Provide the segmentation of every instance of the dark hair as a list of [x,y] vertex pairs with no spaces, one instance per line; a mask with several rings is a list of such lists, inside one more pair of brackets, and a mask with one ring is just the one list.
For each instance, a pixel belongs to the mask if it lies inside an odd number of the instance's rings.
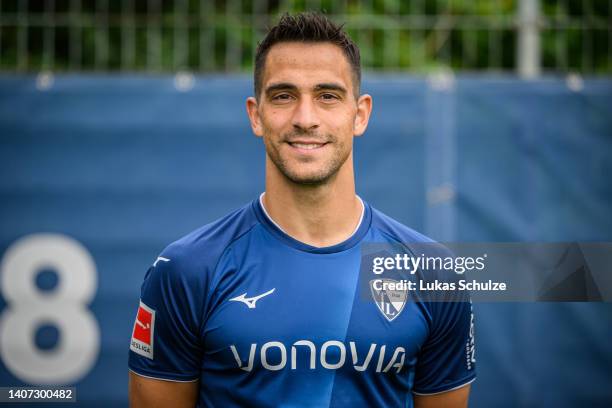
[[358,47],[343,30],[343,25],[336,25],[323,14],[316,12],[304,12],[292,16],[286,13],[281,17],[277,25],[271,28],[264,39],[258,45],[255,56],[254,85],[255,95],[258,99],[261,91],[263,73],[267,55],[271,47],[277,43],[294,41],[319,43],[329,43],[339,46],[348,60],[353,72],[353,87],[356,98],[359,94],[361,77],[360,54]]

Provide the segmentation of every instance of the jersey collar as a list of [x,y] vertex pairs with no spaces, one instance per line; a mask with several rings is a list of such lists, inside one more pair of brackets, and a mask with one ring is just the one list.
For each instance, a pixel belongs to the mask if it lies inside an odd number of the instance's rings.
[[258,199],[253,200],[252,207],[258,219],[265,229],[284,243],[299,250],[312,253],[319,253],[323,254],[341,252],[351,248],[361,241],[369,229],[371,222],[371,209],[368,203],[359,198],[363,205],[363,209],[360,221],[357,227],[351,236],[346,240],[333,246],[323,247],[317,247],[309,245],[295,239],[282,230],[280,226],[275,222],[271,218],[267,213],[262,203],[263,192]]

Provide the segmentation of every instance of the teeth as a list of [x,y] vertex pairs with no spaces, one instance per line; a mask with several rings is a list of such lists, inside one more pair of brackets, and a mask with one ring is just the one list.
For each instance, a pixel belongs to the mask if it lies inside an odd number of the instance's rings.
[[318,148],[322,146],[324,144],[308,144],[296,143],[292,143],[292,145],[298,148],[305,149],[309,150]]

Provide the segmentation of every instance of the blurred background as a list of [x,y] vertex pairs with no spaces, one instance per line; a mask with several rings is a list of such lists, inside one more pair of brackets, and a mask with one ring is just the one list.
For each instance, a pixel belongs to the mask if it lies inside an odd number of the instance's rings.
[[[168,243],[256,197],[264,188],[264,152],[261,141],[252,136],[243,103],[252,93],[251,74],[255,47],[282,13],[321,9],[344,26],[361,48],[364,71],[363,91],[374,96],[374,111],[367,134],[355,142],[357,190],[369,203],[416,230],[444,242],[612,242],[612,0],[404,0],[336,1],[0,0],[0,387],[33,384],[76,385],[79,406],[127,406],[127,353],[144,271]],[[471,407],[612,407],[612,308],[609,303],[541,303],[476,303],[478,381],[473,384]]]
[[2,0],[0,10],[0,66],[4,71],[29,72],[129,72],[166,73],[180,71],[226,73],[250,72],[257,43],[281,13],[308,10],[323,10],[339,22],[344,22],[349,33],[360,46],[364,69],[372,71],[426,72],[440,66],[463,71],[492,72],[517,72],[524,76],[536,76],[542,72],[594,74],[604,75],[612,72],[611,51],[611,5],[609,0],[341,0],[239,0],[217,1],[193,0]]

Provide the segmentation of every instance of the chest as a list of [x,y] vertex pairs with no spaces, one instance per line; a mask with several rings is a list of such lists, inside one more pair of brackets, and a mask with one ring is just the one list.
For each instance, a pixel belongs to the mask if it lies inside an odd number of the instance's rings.
[[399,315],[389,322],[370,291],[369,282],[360,272],[361,261],[358,250],[335,256],[306,256],[299,254],[257,253],[230,263],[220,269],[203,332],[205,363],[217,368],[239,368],[244,371],[263,369],[274,371],[285,370],[334,370],[352,367],[355,371],[400,372],[414,360],[427,335],[427,322],[421,306],[408,301],[403,306]]

